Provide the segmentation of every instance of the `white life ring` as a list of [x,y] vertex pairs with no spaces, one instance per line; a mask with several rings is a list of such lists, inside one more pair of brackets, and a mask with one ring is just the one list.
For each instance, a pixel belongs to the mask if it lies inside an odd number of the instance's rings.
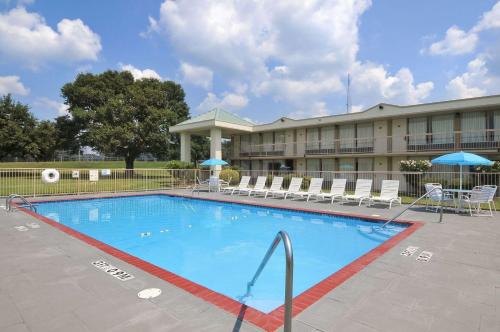
[[55,169],[46,169],[42,172],[41,176],[42,182],[49,184],[51,183],[55,183],[59,181],[60,176],[59,172]]

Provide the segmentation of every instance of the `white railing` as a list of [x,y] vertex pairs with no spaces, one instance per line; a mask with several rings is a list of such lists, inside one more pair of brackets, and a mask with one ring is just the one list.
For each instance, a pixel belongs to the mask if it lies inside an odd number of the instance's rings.
[[[57,183],[47,184],[41,181],[42,168],[30,168],[18,169],[0,169],[0,197],[6,197],[13,193],[29,197],[47,195],[56,195],[140,191],[165,190],[193,188],[197,177],[203,180],[208,179],[210,175],[210,170],[183,169],[137,169],[133,170],[117,169],[109,169],[109,176],[100,169],[97,181],[91,181],[91,169],[73,169],[57,168],[61,178]],[[307,189],[311,177],[320,177],[324,179],[323,190],[328,192],[333,178],[347,178],[347,191],[354,191],[356,179],[373,179],[373,192],[379,192],[382,180],[391,179],[400,181],[400,196],[419,197],[425,193],[424,183],[442,183],[444,188],[458,188],[460,183],[460,172],[427,172],[423,174],[407,172],[349,171],[257,171],[241,170],[239,175],[251,175],[253,184],[259,175],[268,176],[268,186],[273,176],[281,176],[285,177],[283,187],[288,187],[291,177],[295,176],[304,177],[303,190]],[[463,189],[471,189],[475,186],[489,184],[500,185],[500,173],[485,173],[463,172]],[[232,183],[238,183],[238,179],[232,179]]]
[[287,143],[275,143],[273,144],[269,144],[247,145],[241,145],[240,156],[280,156],[284,155],[287,147]]
[[[38,168],[18,168],[14,169],[0,169],[0,197],[5,197],[11,194],[17,194],[25,196],[34,196],[51,195],[120,192],[129,191],[144,191],[188,188],[194,185],[196,177],[206,177],[202,171],[193,169],[137,169],[133,170],[119,169],[109,169],[109,172],[101,170],[56,168],[60,175],[60,179],[55,183],[43,183],[41,174],[44,169]],[[98,178],[93,177],[91,172],[98,172]]]

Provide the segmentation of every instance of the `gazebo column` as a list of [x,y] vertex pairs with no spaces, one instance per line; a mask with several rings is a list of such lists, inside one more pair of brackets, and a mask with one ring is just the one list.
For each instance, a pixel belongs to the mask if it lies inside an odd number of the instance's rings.
[[181,132],[180,135],[180,155],[181,161],[187,162],[191,162],[191,136],[189,133]]
[[[222,133],[220,128],[211,128],[210,131],[210,139],[211,137],[210,146],[210,158],[213,159],[222,159],[222,142],[221,144],[222,137]],[[214,166],[213,165],[212,170],[217,171],[217,172],[221,170],[221,166]]]

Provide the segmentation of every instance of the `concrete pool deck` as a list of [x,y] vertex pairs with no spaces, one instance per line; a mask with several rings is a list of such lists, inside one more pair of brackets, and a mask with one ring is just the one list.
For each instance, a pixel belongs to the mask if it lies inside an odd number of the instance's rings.
[[[8,213],[0,208],[0,331],[259,331],[259,328],[187,292],[60,231],[22,212]],[[406,220],[423,221],[425,225],[372,263],[293,318],[293,331],[500,331],[500,212],[493,218],[464,216],[446,212],[443,224],[437,223],[438,214],[425,212],[420,209],[408,211],[402,218]],[[231,200],[310,209],[391,217],[403,208],[370,207],[272,199],[253,198],[232,196]],[[135,276],[133,280],[119,281],[89,264],[99,258]],[[155,299],[142,300],[137,297],[137,291],[152,287],[162,288],[162,294]],[[415,261],[422,249],[435,253],[428,263]],[[409,246],[416,246],[420,248],[415,255],[406,258],[399,253]],[[13,227],[35,222],[41,228],[30,228],[26,231],[19,231]],[[195,197],[230,198],[226,195],[201,193]],[[168,191],[168,193],[191,194],[186,191]],[[61,197],[45,197],[43,199],[61,199]]]

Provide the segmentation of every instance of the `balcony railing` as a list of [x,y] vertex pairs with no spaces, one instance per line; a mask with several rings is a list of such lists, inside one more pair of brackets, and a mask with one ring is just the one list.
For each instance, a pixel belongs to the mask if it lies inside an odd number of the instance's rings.
[[284,156],[287,144],[283,143],[278,143],[276,144],[271,144],[249,145],[247,146],[241,145],[240,156],[244,157],[263,156]]
[[335,154],[339,154],[364,153],[368,153],[373,152],[375,139],[372,137],[367,138],[339,139],[331,141],[323,142],[324,141],[307,142],[305,145],[305,150],[306,154],[313,155]]
[[417,135],[405,135],[407,151],[410,152],[450,150],[460,150],[464,149],[473,150],[496,149],[500,148],[500,130],[484,130],[480,131],[462,131],[439,133],[429,133]]

